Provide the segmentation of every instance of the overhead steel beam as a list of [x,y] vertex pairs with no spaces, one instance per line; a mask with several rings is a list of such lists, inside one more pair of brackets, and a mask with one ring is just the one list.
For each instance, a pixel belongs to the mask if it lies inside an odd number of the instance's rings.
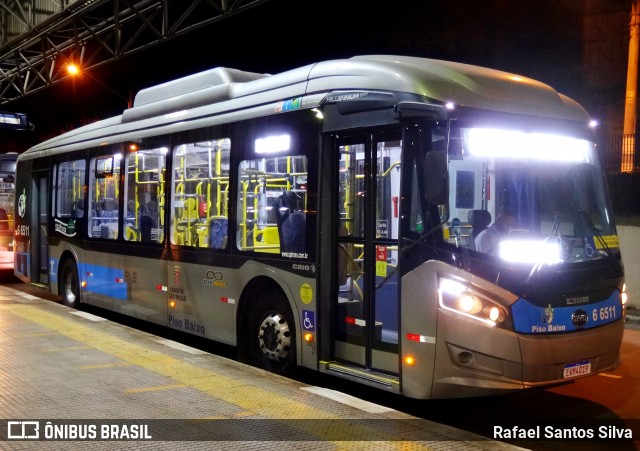
[[[65,69],[66,62],[74,61],[85,70],[90,70],[172,38],[183,35],[193,30],[210,24],[270,0],[79,0],[43,21],[35,25],[24,8],[10,13],[18,16],[30,29],[0,48],[0,106],[55,84],[68,76]],[[7,10],[6,1],[0,1],[0,10]]]

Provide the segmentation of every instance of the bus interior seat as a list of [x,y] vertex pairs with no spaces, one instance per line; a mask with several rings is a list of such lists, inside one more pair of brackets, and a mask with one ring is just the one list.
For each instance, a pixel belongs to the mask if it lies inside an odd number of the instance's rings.
[[100,236],[103,238],[115,238],[117,234],[118,203],[115,198],[103,198],[98,205],[98,216],[100,219]]
[[131,218],[135,217],[136,213],[136,206],[135,208],[136,203],[135,200],[132,199],[127,202],[127,218]]
[[227,236],[228,230],[228,220],[225,218],[211,218],[209,225],[209,247],[216,249],[222,249],[226,247]]
[[304,252],[305,247],[306,215],[303,209],[303,200],[301,196],[292,191],[285,191],[278,199],[274,206],[277,217],[278,230],[281,246],[281,251],[286,252]]
[[475,249],[475,238],[484,230],[488,227],[492,220],[491,213],[486,210],[470,210],[468,214],[468,221],[471,226],[471,242],[470,244],[473,249]]
[[118,204],[116,199],[112,198],[103,198],[100,202],[98,209],[98,213],[100,217],[107,218],[116,218],[118,214]]
[[79,219],[84,217],[84,199],[76,199],[73,204],[72,213],[72,218]]
[[152,201],[147,202],[145,206],[145,211],[152,219],[156,220],[158,216],[158,205],[156,201],[150,200]]

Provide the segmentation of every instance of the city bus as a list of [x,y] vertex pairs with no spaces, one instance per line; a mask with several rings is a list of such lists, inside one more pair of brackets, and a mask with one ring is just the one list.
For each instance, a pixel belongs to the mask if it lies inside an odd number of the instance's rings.
[[[73,309],[89,304],[238,348],[238,360],[285,376],[303,367],[416,399],[484,396],[558,384],[617,368],[623,334],[626,298],[623,268],[615,223],[587,112],[577,103],[547,85],[522,76],[465,64],[407,56],[370,55],[316,63],[271,75],[220,67],[140,90],[131,109],[36,145],[19,156],[17,165],[15,274],[25,282],[44,287]],[[511,225],[493,250],[477,249],[475,237],[507,211],[512,215]]]
[[13,272],[14,266],[14,254],[13,250],[14,232],[14,228],[13,215],[15,202],[14,197],[14,189],[16,166],[16,161],[18,156],[18,152],[7,152],[5,153],[0,153],[0,270]]

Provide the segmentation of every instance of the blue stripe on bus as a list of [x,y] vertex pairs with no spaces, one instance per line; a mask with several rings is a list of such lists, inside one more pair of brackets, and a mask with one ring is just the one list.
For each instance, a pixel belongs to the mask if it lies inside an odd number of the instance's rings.
[[30,264],[30,253],[24,252],[16,252],[14,264],[14,269],[21,275],[30,278],[30,270],[29,272]]
[[515,331],[528,334],[539,334],[565,332],[588,329],[610,323],[622,318],[622,308],[620,292],[616,289],[608,299],[594,303],[562,307],[543,307],[537,306],[522,298],[515,302],[512,306],[512,312]]
[[127,290],[128,284],[125,280],[123,269],[119,269],[83,263],[79,263],[80,280],[86,281],[85,292],[99,294],[124,301],[128,300]]
[[49,260],[49,285],[52,286],[56,286],[58,282],[58,274],[55,270],[55,268],[59,268],[59,263],[57,259],[51,258]]

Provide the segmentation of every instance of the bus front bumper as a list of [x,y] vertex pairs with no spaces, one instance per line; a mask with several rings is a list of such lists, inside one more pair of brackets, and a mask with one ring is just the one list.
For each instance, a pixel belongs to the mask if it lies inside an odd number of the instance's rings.
[[618,366],[624,327],[624,319],[596,328],[575,332],[538,335],[525,335],[497,328],[489,329],[483,324],[441,311],[438,320],[438,341],[436,345],[436,359],[431,398],[442,398],[493,395],[528,388],[555,385],[579,378],[614,369]]

